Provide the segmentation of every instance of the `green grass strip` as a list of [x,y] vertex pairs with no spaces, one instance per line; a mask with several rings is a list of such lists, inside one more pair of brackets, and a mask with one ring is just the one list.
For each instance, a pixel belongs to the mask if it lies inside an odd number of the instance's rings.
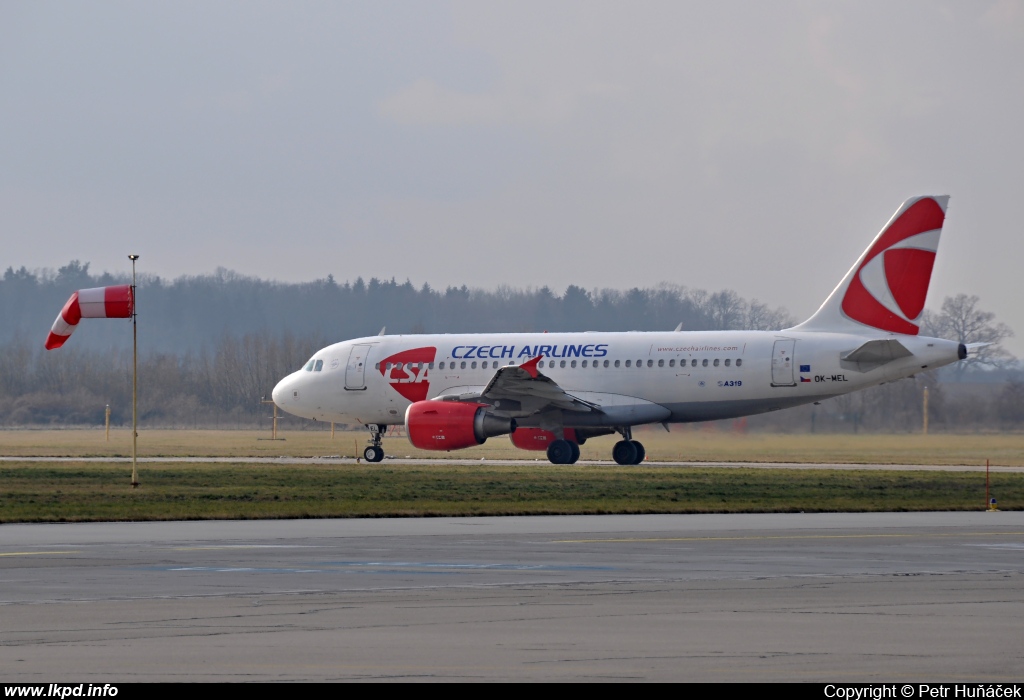
[[[130,469],[123,464],[57,463],[14,463],[0,465],[0,522],[50,522],[284,518],[456,516],[567,514],[925,511],[984,510],[985,488],[984,473],[909,471],[575,466],[405,465],[330,465],[320,466],[221,464],[144,465],[140,470],[141,488],[130,488]],[[1000,473],[992,475],[993,493],[1003,511],[1024,508],[1024,474]]]

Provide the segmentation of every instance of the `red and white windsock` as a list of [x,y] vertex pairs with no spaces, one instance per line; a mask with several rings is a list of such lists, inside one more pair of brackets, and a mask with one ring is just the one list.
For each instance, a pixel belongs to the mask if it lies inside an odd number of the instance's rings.
[[129,318],[133,315],[134,299],[131,285],[119,285],[75,291],[67,302],[56,319],[46,340],[45,347],[49,350],[61,347],[74,331],[81,318]]

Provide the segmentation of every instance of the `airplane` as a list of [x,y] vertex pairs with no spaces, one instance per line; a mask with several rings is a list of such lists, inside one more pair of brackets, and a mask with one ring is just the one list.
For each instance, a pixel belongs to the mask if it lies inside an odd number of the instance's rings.
[[610,332],[382,335],[347,340],[318,350],[302,368],[282,379],[272,391],[273,402],[286,412],[314,420],[364,424],[372,437],[362,456],[370,463],[384,459],[382,440],[388,426],[404,424],[409,442],[423,450],[450,451],[481,445],[489,438],[507,435],[518,449],[544,451],[553,464],[574,464],[586,439],[618,433],[611,457],[619,465],[641,464],[646,448],[631,435],[635,426],[717,420],[763,413],[828,399],[965,359],[971,348],[955,341],[918,335],[949,196],[920,196],[905,201],[814,314],[801,324],[780,331]]

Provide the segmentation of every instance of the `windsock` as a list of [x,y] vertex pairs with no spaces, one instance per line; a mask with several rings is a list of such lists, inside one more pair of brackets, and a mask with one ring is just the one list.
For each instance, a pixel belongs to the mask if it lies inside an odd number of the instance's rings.
[[57,317],[45,342],[45,347],[49,350],[61,347],[74,331],[81,318],[129,318],[133,315],[134,299],[131,285],[112,286],[80,290],[73,293]]

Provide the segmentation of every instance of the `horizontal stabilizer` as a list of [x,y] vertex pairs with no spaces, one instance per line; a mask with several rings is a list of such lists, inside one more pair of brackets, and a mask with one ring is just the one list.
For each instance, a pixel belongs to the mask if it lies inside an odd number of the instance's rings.
[[877,339],[866,342],[856,349],[842,356],[841,360],[848,362],[857,363],[861,371],[867,371],[901,358],[910,356],[914,354],[896,339]]

